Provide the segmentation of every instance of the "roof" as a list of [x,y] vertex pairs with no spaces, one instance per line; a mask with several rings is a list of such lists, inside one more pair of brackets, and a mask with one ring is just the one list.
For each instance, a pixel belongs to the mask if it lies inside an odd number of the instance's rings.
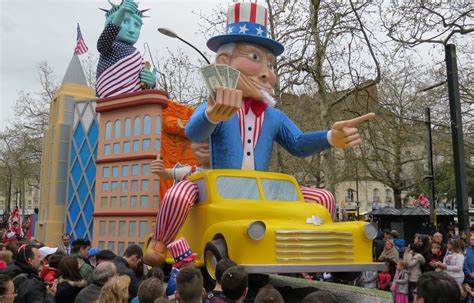
[[87,86],[87,83],[85,75],[78,56],[75,52],[70,62],[62,83],[62,84],[69,83],[77,84]]
[[373,215],[380,216],[389,215],[396,216],[400,215],[400,210],[389,206],[386,206],[368,213],[368,215]]
[[[388,215],[397,216],[430,216],[430,210],[426,208],[420,206],[403,208],[401,209],[396,209],[392,207],[386,206],[384,207],[373,211],[367,214],[369,215],[380,216],[390,216]],[[456,216],[458,212],[444,208],[436,208],[436,212],[438,216]]]

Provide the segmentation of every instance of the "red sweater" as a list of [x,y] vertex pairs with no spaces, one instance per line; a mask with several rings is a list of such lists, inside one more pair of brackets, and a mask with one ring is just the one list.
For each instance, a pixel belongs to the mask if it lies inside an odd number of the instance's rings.
[[389,286],[391,281],[391,277],[389,272],[380,272],[378,275],[377,282],[378,280],[378,289],[379,289],[383,290],[388,289]]

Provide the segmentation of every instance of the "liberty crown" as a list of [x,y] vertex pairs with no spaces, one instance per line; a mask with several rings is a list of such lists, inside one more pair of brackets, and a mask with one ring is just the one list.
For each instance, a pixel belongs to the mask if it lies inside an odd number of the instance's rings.
[[[109,0],[108,1],[111,6],[113,6],[109,10],[101,8],[99,9],[105,12],[106,19],[108,18],[118,11],[121,6],[123,2],[123,0],[122,0],[121,4],[118,5],[113,3]],[[136,15],[140,17],[141,18],[145,18],[149,16],[145,16],[142,14],[150,9],[138,10],[138,9],[133,13]]]

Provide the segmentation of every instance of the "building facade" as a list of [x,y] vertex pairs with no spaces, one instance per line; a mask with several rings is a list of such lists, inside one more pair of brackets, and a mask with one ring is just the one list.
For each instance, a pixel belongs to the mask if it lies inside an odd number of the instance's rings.
[[137,244],[143,247],[145,238],[151,231],[156,218],[156,213],[159,206],[159,178],[150,172],[150,162],[160,154],[161,147],[162,115],[162,108],[167,106],[168,99],[166,92],[155,90],[147,90],[98,100],[96,110],[100,115],[100,124],[99,128],[95,198],[93,244],[101,249],[107,248],[120,255],[129,244]]

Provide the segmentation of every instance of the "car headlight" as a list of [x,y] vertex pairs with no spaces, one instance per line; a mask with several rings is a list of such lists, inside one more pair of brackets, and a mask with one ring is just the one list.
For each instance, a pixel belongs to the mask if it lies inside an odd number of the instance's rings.
[[249,237],[254,240],[260,240],[264,237],[266,230],[266,225],[261,221],[254,221],[248,225],[247,232]]
[[378,233],[378,225],[372,222],[371,223],[365,224],[363,230],[364,228],[364,235],[370,240],[374,240],[376,237]]

